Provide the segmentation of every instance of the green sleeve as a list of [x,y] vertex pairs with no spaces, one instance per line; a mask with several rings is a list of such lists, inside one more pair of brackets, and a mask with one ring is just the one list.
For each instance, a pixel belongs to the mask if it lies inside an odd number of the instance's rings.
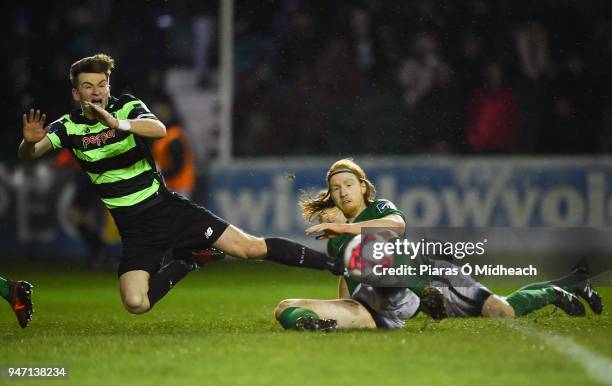
[[49,131],[47,134],[47,136],[50,140],[52,144],[53,150],[57,150],[67,146],[68,139],[67,130],[64,123],[68,120],[65,116],[53,122],[49,126]]
[[141,100],[129,94],[125,94],[120,97],[120,102],[124,104],[122,106],[116,113],[117,119],[140,119],[144,118],[153,119],[158,119],[148,108],[145,103]]
[[49,132],[48,134],[47,132],[47,136],[50,140],[51,141],[53,150],[57,150],[62,148],[62,145],[60,140],[57,134]]
[[406,221],[404,213],[398,209],[391,201],[384,199],[380,199],[375,201],[375,210],[377,213],[378,218],[382,218],[394,214],[398,215],[405,221]]

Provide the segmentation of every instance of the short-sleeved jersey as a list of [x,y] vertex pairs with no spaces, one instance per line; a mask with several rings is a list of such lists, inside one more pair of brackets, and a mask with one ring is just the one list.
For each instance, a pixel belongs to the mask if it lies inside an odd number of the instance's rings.
[[[391,201],[384,199],[377,199],[371,203],[355,218],[354,222],[360,222],[370,220],[383,218],[393,214],[397,214],[405,220],[405,216]],[[333,239],[330,239],[327,245],[327,249],[328,255],[332,256],[338,259],[342,259],[346,245],[356,236],[349,234],[342,234]],[[350,277],[346,277],[347,284],[349,288],[349,292],[352,293],[355,288],[359,283],[351,279]]]
[[[163,181],[159,178],[147,140],[132,133],[106,127],[96,120],[90,120],[79,110],[63,116],[51,124],[48,136],[54,149],[69,148],[95,187],[104,204],[114,213],[129,213],[130,209],[155,198],[163,187]],[[147,118],[157,119],[142,101],[131,95],[125,94],[118,99],[111,96],[106,110],[119,120]]]

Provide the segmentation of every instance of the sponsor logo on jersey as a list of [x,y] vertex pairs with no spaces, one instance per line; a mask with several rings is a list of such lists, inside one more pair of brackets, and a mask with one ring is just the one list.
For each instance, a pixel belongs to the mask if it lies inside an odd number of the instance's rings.
[[383,202],[379,202],[376,206],[379,212],[382,213],[386,210],[389,209],[396,209],[394,205],[391,202],[387,201],[381,201]]
[[87,149],[88,145],[94,144],[99,146],[106,143],[109,139],[116,137],[116,129],[109,129],[111,130],[101,132],[97,134],[93,135],[85,136],[82,139],[82,144],[84,149]]
[[212,228],[210,227],[208,227],[207,230],[206,229],[204,236],[205,234],[206,239],[208,239],[212,236],[213,232]]

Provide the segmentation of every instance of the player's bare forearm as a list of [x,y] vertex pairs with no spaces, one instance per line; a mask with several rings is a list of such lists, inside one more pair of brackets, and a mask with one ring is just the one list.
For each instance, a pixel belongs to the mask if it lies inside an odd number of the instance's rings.
[[405,223],[403,219],[398,215],[390,215],[383,218],[364,221],[350,224],[346,224],[350,231],[346,233],[357,235],[361,233],[362,228],[400,228],[403,234],[405,227]]
[[164,124],[157,120],[144,118],[140,119],[120,120],[114,117],[107,111],[96,105],[89,102],[84,102],[83,106],[96,117],[99,122],[108,127],[114,129],[124,130],[143,137],[156,139],[165,137],[166,133],[166,128]]
[[309,227],[306,231],[306,235],[311,235],[319,232],[323,232],[322,234],[316,237],[318,240],[323,239],[335,238],[338,234],[346,234],[359,235],[363,228],[400,228],[402,234],[405,227],[405,221],[398,215],[392,214],[380,219],[369,220],[355,223],[338,224],[336,223],[322,223]]
[[35,144],[27,143],[26,142],[22,140],[21,144],[19,145],[18,154],[18,158],[23,161],[35,159],[34,155],[35,149]]
[[23,161],[27,161],[36,159],[47,153],[52,148],[51,143],[49,139],[45,137],[40,141],[36,143],[28,143],[23,140],[19,146],[18,153],[18,158]]
[[129,120],[131,126],[130,131],[134,134],[144,137],[157,139],[165,137],[166,133],[166,129],[165,125],[161,122],[157,120],[153,119],[148,119],[144,118],[142,119]]

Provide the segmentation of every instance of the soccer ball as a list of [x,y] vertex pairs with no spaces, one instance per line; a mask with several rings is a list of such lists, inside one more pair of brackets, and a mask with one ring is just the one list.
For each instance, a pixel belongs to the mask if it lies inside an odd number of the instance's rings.
[[348,243],[344,251],[344,264],[348,272],[348,276],[358,281],[361,277],[362,264],[361,245],[361,235],[357,235]]
[[360,234],[351,239],[344,251],[343,260],[349,277],[360,282],[374,282],[378,281],[373,272],[373,268],[377,265],[383,267],[388,267],[392,266],[394,260],[393,256],[384,256],[381,258],[374,258],[374,246],[378,243],[385,243],[385,238],[378,234],[370,234],[362,235]]

